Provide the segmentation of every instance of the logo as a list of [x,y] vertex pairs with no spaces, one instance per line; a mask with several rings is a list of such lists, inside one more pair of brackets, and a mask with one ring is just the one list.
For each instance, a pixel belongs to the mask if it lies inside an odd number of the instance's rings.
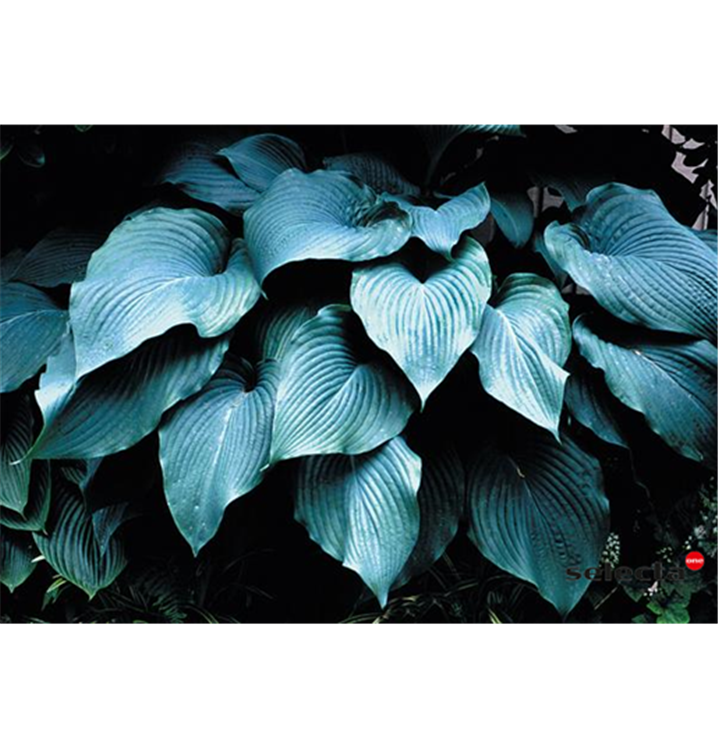
[[[582,571],[577,565],[566,568],[566,580],[578,580],[583,577],[589,580],[606,581],[614,581],[618,583],[660,581],[664,580],[671,581],[681,581],[686,580],[686,569],[680,566],[667,566],[659,561],[650,566],[642,566],[635,568],[624,566],[620,566],[615,569],[607,563],[594,567],[589,567]],[[701,552],[692,552],[687,555],[685,562],[688,569],[695,571],[703,567],[705,561]]]

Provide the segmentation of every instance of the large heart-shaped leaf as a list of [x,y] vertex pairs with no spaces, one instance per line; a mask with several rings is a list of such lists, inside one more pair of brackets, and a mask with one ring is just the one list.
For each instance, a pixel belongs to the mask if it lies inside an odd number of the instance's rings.
[[561,368],[570,353],[571,333],[567,305],[552,282],[534,274],[518,273],[509,276],[504,282],[495,298],[484,312],[478,337],[471,350],[478,360],[481,383],[489,394],[536,424],[550,431],[557,437],[565,384],[568,373]]
[[327,553],[358,573],[377,598],[383,608],[386,604],[389,591],[409,558],[419,536],[420,516],[417,494],[421,479],[421,459],[409,449],[402,437],[397,437],[379,448],[358,456],[332,455],[306,458],[301,462],[297,479],[295,518],[307,528],[310,536]]
[[57,476],[54,482],[52,506],[47,535],[33,534],[35,542],[48,563],[60,576],[85,591],[91,599],[100,590],[110,585],[124,569],[127,563],[122,543],[117,535],[111,538],[103,551],[96,536],[91,516],[85,508],[78,488]]
[[435,172],[442,157],[449,145],[462,135],[471,134],[481,134],[486,136],[497,135],[521,135],[520,125],[426,125],[419,127],[421,135],[425,143],[429,156],[429,162],[427,170],[427,181],[431,179]]
[[673,218],[655,193],[618,184],[607,184],[590,191],[586,205],[575,212],[574,223],[562,226],[554,222],[545,231],[546,250],[555,263],[567,272],[576,283],[588,290],[601,305],[614,315],[626,321],[655,329],[688,333],[715,341],[718,291],[718,257],[692,232]]
[[345,154],[324,159],[325,168],[330,170],[347,172],[366,184],[379,193],[389,193],[393,195],[420,195],[420,188],[406,179],[393,164],[381,155],[369,152]]
[[423,404],[477,337],[484,307],[490,295],[492,282],[488,259],[482,247],[467,236],[455,251],[455,258],[423,280],[413,273],[407,261],[381,261],[354,271],[351,289],[351,305],[361,319],[369,336],[378,347],[388,352],[405,373],[420,395]]
[[57,347],[59,341],[66,329],[68,320],[67,312],[63,310],[44,292],[26,284],[18,282],[11,282],[0,285],[0,349],[2,353],[2,366],[0,370],[0,393],[16,390],[27,380],[36,374]]
[[217,142],[190,142],[181,145],[164,166],[157,182],[174,185],[187,195],[201,202],[215,205],[234,215],[240,215],[259,197],[259,193],[239,180],[226,159],[216,153],[221,145]]
[[[482,554],[503,570],[536,585],[541,595],[553,604],[561,615],[566,615],[582,597],[590,581],[582,575],[585,569],[598,564],[609,531],[609,505],[604,493],[600,467],[596,459],[584,452],[566,435],[562,435],[560,444],[544,432],[526,425],[517,425],[509,442],[486,442],[473,459],[468,475],[469,535]],[[581,576],[575,579],[569,575],[570,566]]]
[[176,525],[196,554],[216,534],[227,506],[234,500],[246,494],[261,482],[263,469],[268,465],[279,365],[271,361],[260,364],[256,370],[245,360],[228,356],[223,365],[202,391],[178,406],[166,416],[160,429],[160,460],[163,468],[165,494]]
[[94,251],[101,246],[107,236],[106,232],[93,229],[81,229],[59,228],[52,231],[37,243],[29,252],[24,255],[12,273],[11,279],[43,287],[54,287],[75,282],[83,277],[90,258]]
[[26,581],[35,569],[36,564],[32,561],[36,556],[36,549],[29,534],[2,528],[0,532],[0,582],[8,587],[11,593]]
[[689,458],[714,467],[716,450],[716,348],[708,342],[690,339],[682,336],[652,332],[608,321],[601,321],[581,315],[573,324],[574,337],[581,353],[593,367],[603,370],[608,387],[614,395],[628,407],[643,414],[650,428],[676,451]]
[[405,198],[385,195],[386,199],[395,202],[411,216],[412,224],[411,235],[421,240],[433,251],[450,258],[453,249],[464,231],[475,228],[485,220],[489,212],[491,203],[487,189],[483,183],[455,197],[441,196],[447,200],[436,208],[414,202]]
[[208,213],[195,209],[178,210],[160,208],[149,210],[123,222],[92,257],[84,280],[73,285],[71,294],[70,317],[75,340],[78,378],[131,352],[147,340],[159,336],[175,326],[188,323],[193,324],[202,337],[215,337],[231,329],[259,298],[260,290],[253,276],[242,242],[237,240],[231,247],[228,233],[220,221]]
[[108,455],[126,449],[154,430],[165,411],[179,401],[198,392],[217,370],[229,345],[228,336],[211,339],[199,338],[191,328],[182,327],[156,340],[148,341],[131,354],[79,379],[75,380],[75,358],[71,335],[65,338],[58,354],[49,360],[47,371],[41,376],[36,398],[44,419],[44,427],[29,454],[34,457],[55,458],[92,458]]
[[331,453],[356,454],[371,450],[401,433],[415,407],[408,383],[369,346],[359,324],[347,306],[331,305],[324,308],[298,331],[283,362],[274,420],[271,454],[271,463],[300,456]]
[[265,191],[276,177],[288,168],[296,168],[306,172],[307,167],[304,152],[298,144],[289,138],[277,134],[267,133],[247,137],[219,151],[219,155],[227,158],[236,174],[246,186],[260,194]]
[[374,191],[346,174],[321,170],[306,174],[293,168],[281,174],[244,217],[245,236],[253,267],[262,284],[268,274],[287,263],[309,259],[324,259],[363,261],[389,255],[402,247],[410,236],[411,218],[394,203],[380,199]]

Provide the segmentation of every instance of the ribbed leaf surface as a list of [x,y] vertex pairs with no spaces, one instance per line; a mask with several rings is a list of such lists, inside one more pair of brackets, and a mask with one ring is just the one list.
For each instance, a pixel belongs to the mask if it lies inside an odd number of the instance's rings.
[[223,365],[201,392],[176,407],[165,419],[160,429],[160,460],[163,468],[165,494],[176,525],[196,554],[216,534],[227,506],[234,500],[246,494],[260,483],[263,469],[268,465],[279,366],[271,360],[262,364],[255,370],[246,360],[228,356]]
[[242,241],[235,242],[231,249],[228,232],[220,221],[210,214],[194,209],[178,210],[160,208],[148,210],[120,224],[91,259],[85,280],[72,286],[70,315],[75,341],[78,378],[131,352],[147,340],[156,337],[181,324],[193,324],[202,337],[218,336],[231,329],[259,298],[260,291],[251,271]]
[[438,386],[477,337],[482,314],[491,291],[491,273],[487,256],[480,244],[467,236],[456,250],[454,259],[423,281],[415,276],[405,262],[388,260],[354,270],[350,295],[352,306],[361,319],[369,336],[378,347],[388,352],[414,385],[424,403],[432,391]]
[[618,184],[607,184],[590,191],[585,207],[577,210],[574,223],[562,226],[554,222],[545,231],[546,250],[555,262],[612,314],[628,322],[659,330],[682,332],[715,341],[718,291],[718,257],[691,231],[673,219],[654,191],[641,190]]
[[28,501],[21,513],[8,509],[4,507],[0,508],[0,525],[13,529],[27,531],[44,531],[49,513],[51,494],[51,481],[50,462],[42,460],[37,460],[32,462]]
[[491,205],[488,192],[483,183],[455,197],[450,197],[437,208],[416,204],[407,199],[386,195],[387,200],[394,201],[411,216],[412,223],[411,236],[419,238],[433,251],[450,258],[452,250],[459,240],[464,231],[475,228],[486,219]]
[[307,166],[303,151],[297,143],[285,136],[268,133],[249,136],[219,151],[219,155],[227,158],[236,174],[244,184],[259,194],[265,191],[276,177],[287,169],[294,167],[306,172]]
[[582,576],[577,580],[568,579],[567,568],[574,565],[581,573],[587,568],[598,564],[609,531],[609,505],[604,493],[600,466],[594,458],[584,452],[566,435],[562,435],[560,444],[543,431],[528,427],[517,431],[510,446],[486,443],[474,458],[468,477],[468,497],[470,521],[470,536],[484,556],[504,570],[536,585],[541,595],[553,604],[562,616],[570,612],[584,593],[590,581]]
[[54,287],[64,284],[70,284],[82,278],[92,253],[102,245],[108,234],[99,230],[59,228],[52,231],[43,238],[24,256],[13,272],[11,279],[42,287]]
[[11,397],[3,397],[2,406],[2,416],[3,428],[0,434],[0,507],[22,513],[28,501],[30,483],[31,461],[20,461],[26,454],[33,442],[33,415],[30,397],[24,393],[15,400]]
[[219,144],[211,143],[192,142],[183,144],[164,167],[158,182],[172,184],[189,196],[199,201],[217,206],[234,215],[240,215],[259,197],[259,193],[239,180],[226,159],[217,154]]
[[20,282],[10,282],[0,285],[0,349],[2,356],[0,367],[0,392],[4,393],[17,389],[27,380],[36,374],[56,348],[67,326],[68,316],[49,296],[40,290]]
[[492,396],[523,416],[557,436],[567,373],[562,368],[569,354],[571,346],[571,334],[567,305],[552,282],[533,274],[515,273],[505,280],[496,297],[484,312],[478,337],[471,350],[479,362],[479,375],[484,389]]
[[573,323],[574,337],[581,353],[593,367],[603,370],[608,387],[617,398],[630,408],[643,414],[650,428],[676,451],[689,458],[714,467],[716,451],[716,348],[710,343],[667,334],[659,334],[626,326],[600,325],[586,316],[581,316]]
[[369,350],[358,322],[347,306],[331,305],[324,308],[312,319],[303,325],[294,338],[282,366],[282,375],[278,391],[272,441],[271,462],[307,455],[338,453],[355,454],[369,451],[396,436],[402,431],[414,408],[413,398],[408,385],[401,376]]
[[295,518],[307,528],[310,536],[327,553],[358,573],[377,598],[382,608],[386,604],[389,590],[406,563],[418,539],[420,523],[420,515],[417,494],[421,478],[421,459],[408,448],[403,438],[397,437],[374,451],[358,456],[341,456],[335,455],[307,458],[301,462],[297,479]]
[[422,456],[422,474],[418,497],[420,513],[420,528],[418,538],[410,557],[393,585],[398,588],[429,569],[443,554],[458,532],[460,521],[464,514],[465,498],[465,471],[459,456],[453,446],[433,444]]
[[50,360],[47,371],[42,375],[36,397],[44,418],[43,429],[31,451],[33,457],[56,458],[92,458],[108,455],[130,447],[156,428],[163,413],[177,402],[198,392],[217,370],[229,344],[227,336],[211,339],[202,339],[190,328],[181,328],[155,340],[148,341],[133,353],[79,379],[75,379],[75,360],[71,337],[66,337],[59,353]]
[[69,483],[58,478],[54,483],[52,506],[47,535],[33,534],[35,542],[48,563],[58,574],[87,593],[91,599],[99,590],[111,585],[127,564],[122,542],[115,536],[110,539],[103,552],[96,536],[90,514],[86,511],[78,489]]
[[0,532],[0,582],[8,587],[11,593],[26,581],[35,569],[35,565],[32,561],[36,556],[36,550],[29,534],[2,528]]
[[363,153],[352,153],[323,159],[325,168],[330,170],[347,172],[369,186],[378,193],[389,193],[393,195],[418,195],[420,191],[419,187],[407,180],[390,161],[378,154],[367,152]]
[[292,168],[281,174],[244,217],[245,236],[253,267],[261,284],[268,274],[287,263],[309,259],[324,259],[363,261],[391,254],[402,247],[409,238],[411,219],[396,204],[383,201],[371,189],[345,174],[321,170],[308,174]]

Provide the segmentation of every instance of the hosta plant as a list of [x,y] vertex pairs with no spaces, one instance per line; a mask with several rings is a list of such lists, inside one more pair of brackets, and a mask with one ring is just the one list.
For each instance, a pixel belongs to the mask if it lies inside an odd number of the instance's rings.
[[[694,230],[674,216],[658,192],[601,174],[573,174],[561,159],[552,171],[546,154],[518,169],[501,155],[525,148],[532,134],[516,126],[408,127],[409,160],[376,142],[370,150],[326,148],[268,131],[231,138],[209,131],[180,144],[152,174],[152,188],[110,227],[56,227],[27,252],[4,253],[0,321],[2,411],[1,580],[13,592],[41,565],[93,598],[100,591],[143,575],[126,534],[152,512],[147,490],[157,474],[168,515],[151,533],[159,556],[173,523],[193,557],[210,559],[228,510],[251,496],[271,508],[273,492],[262,490],[278,476],[292,497],[294,517],[318,547],[357,574],[383,609],[391,597],[431,568],[458,536],[469,539],[487,562],[531,586],[565,618],[585,594],[591,580],[566,574],[599,565],[617,505],[629,501],[608,491],[601,445],[614,447],[632,468],[637,493],[648,491],[632,461],[635,436],[649,435],[678,456],[681,470],[701,478],[713,468],[716,448],[716,234]],[[119,461],[123,481],[101,481],[107,466]],[[536,200],[551,189],[553,208]]]

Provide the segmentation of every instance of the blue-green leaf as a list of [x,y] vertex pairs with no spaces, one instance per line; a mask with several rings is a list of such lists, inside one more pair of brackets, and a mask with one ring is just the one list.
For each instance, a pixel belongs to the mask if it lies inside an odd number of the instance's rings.
[[261,482],[263,469],[268,465],[279,366],[273,361],[264,362],[255,369],[246,361],[228,355],[223,365],[202,391],[178,406],[166,416],[160,429],[160,456],[164,477],[164,489],[169,507],[178,528],[196,554],[216,534],[227,506],[234,500],[248,493]]
[[238,179],[227,160],[217,154],[219,143],[192,142],[183,144],[164,167],[158,182],[172,184],[189,196],[204,203],[216,205],[234,215],[240,215],[259,197],[259,193]]
[[244,184],[259,194],[265,191],[276,177],[287,169],[294,167],[306,172],[307,166],[303,150],[295,141],[283,136],[269,133],[249,136],[219,151],[219,155],[227,158],[236,174]]
[[533,204],[526,193],[516,192],[498,192],[491,192],[491,212],[502,233],[514,247],[521,247],[527,243],[531,237],[534,223]]
[[0,393],[16,390],[27,380],[36,374],[56,348],[67,327],[68,319],[67,312],[63,310],[46,294],[40,290],[20,282],[11,282],[0,285],[0,349],[2,353],[2,366],[0,370]]
[[191,328],[183,327],[169,333],[159,339],[148,341],[133,353],[79,379],[75,380],[75,359],[71,336],[66,337],[58,354],[50,359],[47,370],[41,377],[36,397],[44,418],[43,430],[29,453],[33,457],[56,458],[92,458],[112,454],[130,447],[156,428],[164,412],[176,403],[198,392],[218,368],[229,345],[228,336],[202,340]]
[[36,551],[31,538],[29,534],[2,528],[0,532],[0,582],[8,587],[11,593],[28,579],[34,570],[36,563],[32,562],[36,555]]
[[566,405],[571,416],[605,442],[628,449],[629,445],[624,431],[615,414],[615,407],[617,403],[607,387],[603,375],[600,371],[586,365],[571,373],[566,385],[565,398]]
[[108,550],[111,542],[119,530],[128,520],[138,517],[140,513],[136,505],[129,501],[125,501],[109,505],[92,512],[91,517],[93,532],[101,554],[104,555]]
[[70,284],[81,279],[84,275],[89,260],[94,251],[100,247],[108,234],[99,230],[59,228],[52,231],[43,238],[27,253],[22,258],[12,273],[11,279],[42,287],[54,287],[64,284]]
[[406,261],[392,260],[382,261],[354,270],[351,289],[351,305],[361,319],[369,336],[378,347],[388,352],[413,384],[424,403],[432,391],[438,386],[477,337],[482,314],[491,291],[491,273],[487,256],[482,247],[470,237],[466,237],[456,250],[454,259],[422,281],[414,275]]
[[378,154],[368,152],[364,153],[353,153],[331,157],[324,159],[325,168],[329,170],[347,172],[369,186],[378,193],[389,193],[393,195],[420,195],[420,188],[406,179],[388,160]]
[[[32,461],[28,500],[21,514],[17,512],[4,507],[0,508],[0,524],[5,527],[18,530],[44,532],[49,513],[51,498],[51,481],[50,462],[42,460]],[[27,461],[22,463],[26,465],[31,463]]]
[[662,334],[625,326],[618,326],[614,320],[604,324],[581,315],[573,324],[574,338],[581,353],[593,367],[603,370],[608,387],[615,396],[628,407],[643,414],[650,428],[676,451],[690,459],[714,466],[716,451],[716,348],[707,341],[694,340],[672,334]]
[[245,215],[244,226],[248,250],[258,279],[263,283],[268,274],[287,263],[309,259],[328,259],[354,261],[364,261],[388,255],[400,249],[410,237],[411,218],[394,203],[379,198],[373,190],[346,174],[321,170],[306,174],[294,168],[281,174]]
[[23,250],[16,248],[7,252],[3,252],[0,256],[0,283],[12,280],[14,276],[15,271],[19,266],[23,260],[26,254]]
[[419,535],[410,557],[392,586],[397,588],[429,569],[443,554],[448,546],[457,534],[460,521],[464,514],[466,488],[464,467],[458,454],[452,445],[438,443],[430,439],[427,452],[422,453],[422,473],[418,496],[420,512],[420,526]]
[[442,157],[449,145],[460,136],[467,134],[480,134],[488,136],[495,135],[509,135],[514,136],[521,135],[520,125],[425,125],[418,126],[429,155],[429,163],[427,171],[427,180],[431,179],[435,172]]
[[414,400],[409,387],[400,374],[384,362],[378,353],[370,351],[358,321],[354,319],[349,308],[341,305],[331,305],[322,309],[297,332],[283,363],[275,413],[270,463],[300,456],[331,453],[356,454],[371,450],[401,433],[414,409]]
[[26,454],[33,442],[33,416],[30,396],[22,393],[17,400],[10,401],[14,397],[3,397],[2,406],[3,431],[0,435],[0,507],[14,511],[21,514],[28,503],[31,471],[31,463],[20,461]]
[[117,535],[111,538],[103,551],[96,536],[91,516],[85,508],[78,488],[58,477],[54,483],[52,506],[47,535],[33,534],[35,542],[48,563],[60,576],[84,591],[92,598],[100,590],[110,585],[125,568],[126,560],[123,546]]
[[411,236],[419,238],[433,251],[450,258],[452,250],[464,231],[475,228],[485,220],[488,215],[491,203],[487,189],[483,183],[455,197],[441,196],[448,199],[437,208],[417,204],[405,198],[385,195],[386,200],[393,201],[410,215],[412,221]]
[[608,184],[590,191],[586,206],[575,212],[574,223],[562,226],[554,222],[545,231],[546,250],[554,261],[569,274],[576,283],[588,290],[601,305],[614,315],[628,322],[655,329],[687,333],[715,341],[718,291],[718,257],[691,231],[676,221],[653,191],[640,190],[619,184]]
[[301,461],[297,479],[295,518],[307,528],[310,536],[323,550],[359,575],[384,607],[391,587],[409,558],[419,536],[420,516],[417,494],[421,479],[421,459],[409,449],[402,437],[397,437],[379,448],[359,456],[345,456],[333,455],[307,458]]
[[303,324],[315,316],[320,309],[330,302],[326,299],[307,299],[300,302],[270,304],[267,308],[263,309],[255,321],[252,332],[254,345],[258,361],[268,359],[282,361],[289,350],[292,340]]
[[716,229],[707,229],[703,230],[691,230],[693,234],[703,241],[712,251],[718,253],[718,233]]
[[568,374],[562,367],[570,353],[571,333],[568,315],[568,307],[553,284],[540,276],[528,273],[514,273],[506,279],[495,298],[484,312],[478,337],[471,350],[479,362],[479,374],[483,387],[490,395],[538,425],[550,431],[557,437],[565,385]]
[[[604,494],[602,476],[598,461],[583,451],[566,435],[562,435],[560,444],[544,432],[528,426],[515,430],[509,445],[489,443],[483,445],[473,460],[468,477],[468,497],[470,520],[469,536],[482,553],[497,566],[520,578],[536,585],[540,594],[554,605],[561,615],[566,615],[576,605],[590,583],[582,574],[585,569],[598,564],[609,531],[609,504]],[[582,575],[577,579],[570,578],[566,572],[571,566]]]
[[212,215],[196,209],[178,210],[160,208],[149,210],[119,225],[100,249],[92,257],[84,280],[73,285],[71,294],[70,317],[75,340],[78,378],[130,353],[145,341],[159,336],[175,326],[188,323],[194,325],[201,337],[214,337],[229,331],[260,297],[260,289],[254,278],[241,239],[230,246],[229,234],[221,222]]

